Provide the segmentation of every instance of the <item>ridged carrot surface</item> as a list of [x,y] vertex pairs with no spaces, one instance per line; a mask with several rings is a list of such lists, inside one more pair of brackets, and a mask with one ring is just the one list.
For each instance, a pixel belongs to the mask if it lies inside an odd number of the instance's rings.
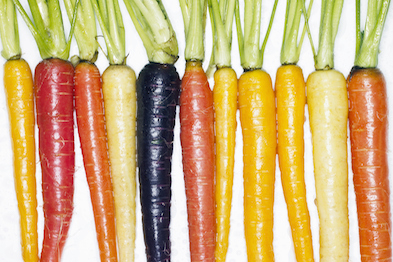
[[388,161],[387,151],[388,123],[388,101],[386,89],[386,83],[382,72],[376,68],[364,68],[354,67],[348,79],[348,89],[350,105],[349,112],[349,121],[351,144],[353,178],[357,204],[361,262],[382,261],[392,261],[390,195]]
[[39,131],[39,153],[40,157],[42,174],[43,206],[45,219],[44,232],[44,237],[40,261],[60,261],[62,252],[67,238],[73,212],[74,177],[75,165],[74,138],[74,120],[73,116],[74,104],[74,68],[70,62],[61,59],[53,58],[43,60],[38,64],[35,70],[34,86],[35,90],[37,118],[37,123]]
[[117,261],[116,232],[112,185],[107,147],[107,143],[106,134],[101,83],[101,77],[98,69],[94,64],[87,62],[80,62],[75,69],[75,105],[78,129],[87,180],[89,187],[94,216],[101,262],[108,261]]
[[9,116],[13,152],[14,170],[14,179],[20,217],[21,238],[22,256],[24,261],[38,261],[37,205],[36,192],[36,180],[35,173],[36,169],[35,148],[35,140],[34,136],[35,130],[34,101],[33,80],[31,71],[27,62],[23,59],[7,60],[4,66],[4,86],[6,94]]
[[102,76],[102,84],[104,101],[105,117],[107,125],[108,147],[113,186],[116,222],[116,230],[118,243],[119,257],[119,261],[123,262],[134,261],[135,235],[135,227],[136,219],[135,215],[136,177],[136,138],[135,124],[136,122],[136,100],[135,73],[130,67],[123,65],[111,65],[105,71]]
[[216,185],[215,189],[216,209],[216,236],[215,261],[225,261],[228,248],[228,242],[230,226],[230,215],[232,203],[232,194],[234,162],[236,130],[237,92],[237,79],[236,72],[231,68],[221,68],[216,71],[214,75],[214,85],[213,92],[215,119],[216,157]]
[[200,62],[187,62],[184,76],[182,80],[180,100],[180,115],[181,131],[180,135],[182,147],[183,163],[187,203],[190,246],[191,261],[194,262],[200,261],[209,262],[214,262],[215,238],[215,220],[214,211],[215,207],[214,194],[214,126],[213,95],[210,89],[205,72],[203,70]]
[[256,69],[242,74],[239,80],[239,102],[240,118],[243,136],[243,156],[244,166],[243,170],[244,182],[244,222],[248,261],[250,262],[263,261],[274,261],[273,244],[273,213],[276,151],[276,124],[275,99],[270,76],[264,70]]
[[346,83],[344,76],[336,70],[331,69],[329,70],[319,70],[312,73],[308,78],[306,83],[307,91],[307,98],[310,120],[310,125],[312,136],[314,169],[316,192],[316,201],[320,223],[320,262],[331,262],[348,261],[349,257],[349,230],[348,207],[348,175],[347,142],[348,102]]
[[305,119],[305,105],[306,101],[305,90],[305,82],[301,68],[295,65],[283,65],[277,70],[275,88],[277,104],[278,157],[284,196],[287,204],[288,216],[291,228],[296,258],[298,262],[303,261],[314,261],[309,211],[308,210],[306,196],[306,188],[304,174],[304,134],[303,127]]

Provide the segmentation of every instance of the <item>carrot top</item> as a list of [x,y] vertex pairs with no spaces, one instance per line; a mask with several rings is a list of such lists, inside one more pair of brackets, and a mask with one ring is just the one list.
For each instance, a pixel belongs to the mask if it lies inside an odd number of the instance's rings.
[[117,0],[91,0],[92,5],[98,20],[107,48],[107,53],[106,55],[111,65],[120,65],[125,64],[125,33],[124,26],[120,9],[119,4]]
[[330,69],[334,68],[334,57],[333,53],[334,49],[334,43],[337,32],[342,10],[344,0],[322,0],[321,17],[320,24],[319,43],[318,52],[316,55],[313,47],[315,66],[316,70]]
[[241,60],[241,64],[244,69],[253,69],[262,68],[263,62],[263,56],[267,41],[270,33],[274,18],[277,6],[278,0],[275,0],[269,24],[262,46],[260,48],[260,34],[261,20],[262,0],[246,0],[244,8],[244,36],[241,27],[239,5],[238,0],[237,0],[236,4],[235,19],[236,17],[237,32],[239,47],[239,51]]
[[146,49],[149,61],[165,64],[174,64],[178,58],[178,46],[176,36],[161,0],[124,0],[124,2],[137,31],[141,38]]
[[208,0],[209,10],[210,15],[212,23],[211,23],[214,41],[213,46],[212,59],[211,57],[210,67],[219,67],[217,68],[230,67],[231,65],[231,54],[232,32],[232,28],[233,20],[236,4],[236,0]]
[[21,54],[20,46],[19,41],[19,34],[18,29],[17,18],[14,4],[13,4],[12,0],[0,0],[0,35],[2,43],[3,49],[1,55],[7,60],[12,59],[16,59],[20,58]]
[[96,39],[96,25],[94,13],[92,5],[90,0],[79,0],[77,3],[77,0],[64,0],[64,2],[69,20],[72,21],[73,17],[73,13],[75,9],[78,4],[76,21],[74,34],[79,48],[79,59],[94,62],[97,56],[97,51],[98,45]]
[[185,61],[203,61],[204,57],[204,35],[206,19],[207,0],[179,0],[183,18],[186,39],[185,56]]
[[377,66],[378,60],[379,47],[383,29],[390,4],[390,0],[368,0],[368,6],[367,15],[364,32],[360,30],[360,0],[356,0],[356,49],[355,66],[367,68],[374,68]]
[[[287,5],[285,19],[284,32],[283,41],[280,60],[282,64],[297,64],[299,59],[300,53],[306,30],[305,30],[309,23],[305,23],[305,28],[304,26],[299,42],[298,40],[300,20],[301,20],[301,15],[305,9],[305,5],[304,0],[287,0]],[[305,15],[306,22],[307,20],[314,0],[311,0],[309,6],[308,12]]]
[[[62,17],[59,1],[57,0],[28,0],[29,5],[32,15],[33,20],[32,21],[18,0],[13,0],[16,6],[34,37],[40,52],[42,59],[50,58],[54,57],[66,60],[69,56],[72,35],[75,27],[75,22],[73,21],[71,25],[71,28],[67,42],[64,32]],[[74,20],[76,16],[74,13]]]

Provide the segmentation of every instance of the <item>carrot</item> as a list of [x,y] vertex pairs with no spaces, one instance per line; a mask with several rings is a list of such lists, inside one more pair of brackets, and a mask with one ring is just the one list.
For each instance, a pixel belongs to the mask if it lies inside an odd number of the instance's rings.
[[[137,146],[140,193],[144,238],[147,261],[170,261],[171,257],[170,224],[171,218],[170,214],[171,208],[171,162],[173,150],[174,131],[176,111],[176,107],[178,103],[180,88],[180,79],[174,64],[178,57],[178,47],[176,37],[163,5],[161,1],[153,0],[139,1],[124,1],[135,26],[144,44],[150,62],[141,71],[137,80]],[[154,19],[149,18],[150,12],[155,14]]]
[[241,30],[239,4],[237,4],[235,14],[240,55],[242,66],[245,72],[240,76],[238,85],[239,93],[238,99],[243,139],[243,155],[244,203],[244,227],[248,261],[274,261],[273,242],[273,215],[274,193],[276,148],[276,130],[275,99],[271,79],[268,73],[261,69],[263,62],[263,54],[272,25],[278,1],[275,1],[270,21],[263,45],[259,47],[261,1],[250,1],[245,3],[244,10],[244,38]]
[[38,242],[37,223],[38,217],[37,210],[36,187],[35,173],[36,169],[35,148],[35,127],[34,104],[34,95],[32,74],[29,66],[27,62],[21,58],[21,53],[19,41],[19,35],[15,7],[12,1],[0,1],[0,34],[3,48],[2,55],[7,61],[4,65],[4,86],[9,116],[13,156],[14,180],[20,218],[21,245],[22,257],[24,261],[38,261]]
[[390,1],[382,1],[378,6],[373,2],[369,2],[366,27],[362,38],[360,38],[360,1],[357,1],[357,43],[355,64],[348,77],[347,82],[350,106],[349,111],[349,121],[353,178],[356,197],[359,231],[361,262],[382,261],[392,261],[392,253],[391,230],[392,232],[390,205],[390,193],[387,148],[388,124],[388,102],[385,79],[383,74],[377,67],[377,61],[381,37]]
[[[65,60],[69,57],[70,39],[66,41],[62,24],[60,7],[58,1],[52,1],[45,3],[30,1],[30,7],[34,21],[34,25],[18,0],[15,3],[30,30],[35,38],[43,60],[35,67],[34,82],[37,118],[37,123],[39,131],[39,152],[42,174],[43,206],[45,219],[44,224],[44,236],[40,261],[59,261],[66,241],[73,211],[73,177],[75,168],[73,108],[74,68],[71,63]],[[45,12],[45,8],[50,8],[52,16]],[[70,35],[73,33],[74,23],[71,28]],[[40,3],[41,8],[37,8]]]
[[343,1],[339,0],[328,0],[322,6],[321,15],[319,47],[318,54],[314,55],[316,71],[309,75],[306,83],[308,108],[309,112],[312,138],[314,170],[316,193],[316,202],[319,216],[320,244],[320,261],[349,261],[349,230],[348,207],[348,175],[347,140],[348,101],[345,78],[342,74],[334,69],[334,61],[333,57],[334,43],[339,23]]
[[202,62],[204,58],[204,48],[203,44],[205,17],[207,1],[203,0],[195,0],[189,1],[179,0],[185,29],[186,43],[185,54],[186,65],[185,72],[181,82],[180,105],[180,138],[182,150],[182,157],[186,195],[191,261],[202,261],[209,262],[214,261],[215,243],[215,209],[214,188],[215,172],[214,145],[214,124],[213,95],[208,82],[206,74],[202,67]]
[[304,133],[303,126],[305,119],[305,105],[306,101],[305,88],[305,82],[301,68],[296,65],[299,59],[301,48],[305,33],[304,27],[299,44],[298,43],[298,34],[303,5],[301,1],[288,1],[287,6],[284,34],[284,38],[281,53],[281,65],[276,72],[275,92],[277,103],[277,126],[278,140],[277,149],[282,185],[288,211],[288,217],[291,228],[296,258],[297,261],[314,261],[311,230],[310,225],[310,217],[307,205],[305,180],[304,175]]
[[108,0],[104,2],[92,1],[93,7],[102,31],[105,41],[107,49],[107,56],[110,66],[102,73],[102,84],[105,118],[107,125],[108,151],[112,177],[115,210],[116,230],[118,245],[119,261],[123,262],[134,261],[135,237],[135,230],[136,218],[135,213],[136,205],[135,201],[136,193],[136,160],[135,149],[136,143],[135,138],[136,102],[135,73],[130,67],[125,64],[125,35],[123,22],[118,1],[114,0]]
[[[97,54],[96,27],[94,12],[90,1],[83,1],[78,7],[78,14],[75,29],[75,35],[79,50],[79,56],[76,63],[75,72],[75,106],[78,130],[87,181],[89,187],[95,222],[97,238],[101,261],[117,261],[116,231],[115,224],[115,216],[112,185],[107,147],[106,128],[103,107],[103,103],[101,81],[100,73],[97,67],[92,63],[95,59]],[[69,19],[72,20],[73,10],[75,9],[76,1],[71,1],[64,1]]]
[[213,96],[208,83],[206,75],[201,65],[201,62],[192,62],[188,61],[186,65],[185,73],[182,80],[180,102],[180,115],[181,131],[180,136],[182,148],[183,162],[183,168],[185,181],[189,230],[191,261],[214,261],[215,239],[214,194],[214,136],[213,123],[214,119],[213,104]]
[[214,70],[217,69],[214,74],[213,100],[214,104],[215,124],[216,160],[215,158],[216,172],[215,199],[216,207],[215,211],[216,219],[216,234],[215,261],[225,261],[228,248],[228,242],[230,226],[230,219],[232,196],[233,179],[236,130],[237,94],[237,77],[236,73],[231,67],[231,51],[232,27],[236,1],[226,1],[208,0],[214,42],[210,68]]

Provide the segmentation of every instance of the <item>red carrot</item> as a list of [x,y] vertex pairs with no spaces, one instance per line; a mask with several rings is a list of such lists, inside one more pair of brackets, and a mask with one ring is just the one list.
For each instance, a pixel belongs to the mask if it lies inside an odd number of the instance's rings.
[[70,224],[73,208],[73,185],[74,163],[75,159],[74,150],[73,93],[73,87],[74,69],[71,63],[64,60],[53,58],[55,59],[47,59],[38,64],[35,71],[34,85],[35,89],[36,100],[37,122],[39,130],[39,150],[42,172],[42,183],[44,206],[43,206],[45,218],[44,241],[41,256],[41,261],[59,261],[65,242]]
[[213,123],[214,119],[213,112],[213,96],[208,83],[205,72],[203,70],[200,62],[187,62],[185,73],[182,80],[180,102],[181,139],[183,158],[183,166],[185,181],[188,214],[189,232],[191,256],[191,261],[202,261],[209,262],[214,261],[215,239],[214,194],[214,136]]
[[87,62],[80,62],[75,69],[75,107],[76,111],[78,128],[87,179],[89,186],[93,209],[97,234],[97,238],[100,252],[101,261],[117,261],[115,222],[115,220],[112,185],[111,181],[109,161],[107,150],[107,145],[104,114],[103,111],[103,102],[101,90],[101,80],[99,70],[94,64]]
[[[70,44],[70,38],[66,41],[63,28],[59,0],[39,3],[35,0],[29,2],[34,24],[18,0],[14,0],[15,4],[36,40],[41,56],[44,60],[38,64],[35,70],[34,84],[36,101],[37,123],[39,131],[39,154],[41,162],[44,218],[44,236],[40,261],[60,261],[70,225],[73,211],[73,177],[75,168],[73,102],[74,82],[74,66],[66,60],[69,56]],[[70,35],[72,35],[74,28],[74,22],[71,27]],[[51,9],[51,16],[47,11]]]

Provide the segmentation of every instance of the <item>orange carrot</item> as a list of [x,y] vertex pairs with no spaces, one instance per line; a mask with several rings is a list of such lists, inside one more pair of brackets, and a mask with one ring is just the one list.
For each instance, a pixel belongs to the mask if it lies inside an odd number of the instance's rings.
[[101,80],[99,70],[94,64],[86,62],[80,62],[75,69],[75,105],[78,128],[85,170],[89,187],[93,209],[101,261],[117,261],[116,239],[113,195],[108,156],[102,93],[101,88]]
[[213,106],[213,97],[207,80],[206,75],[201,66],[201,62],[187,62],[184,76],[182,80],[180,102],[180,114],[181,132],[180,137],[182,146],[183,164],[186,192],[188,216],[191,257],[191,261],[196,261],[213,262],[215,245],[214,189],[214,136],[213,123],[214,119]]

